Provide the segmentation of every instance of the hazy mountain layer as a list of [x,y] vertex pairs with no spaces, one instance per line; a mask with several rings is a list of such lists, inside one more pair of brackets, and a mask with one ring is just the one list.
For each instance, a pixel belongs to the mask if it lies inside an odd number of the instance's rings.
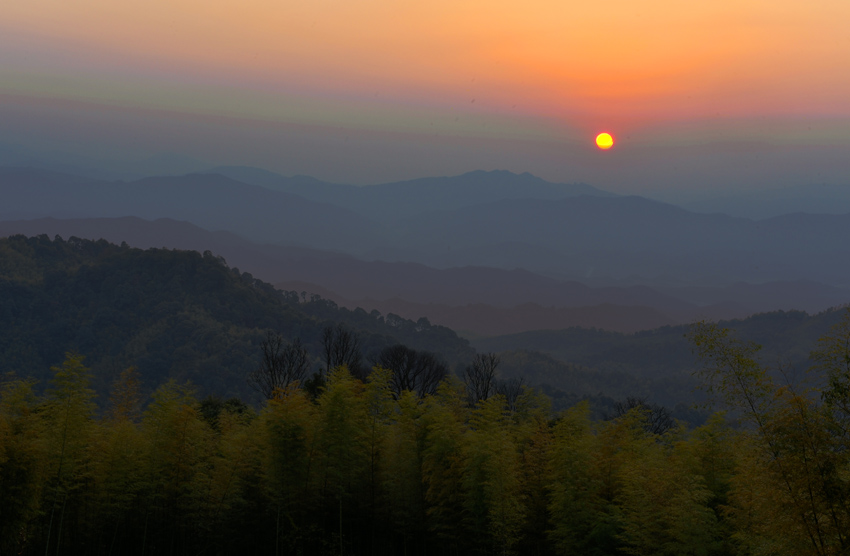
[[560,199],[582,195],[611,197],[615,195],[582,183],[566,184],[548,182],[528,173],[518,175],[505,171],[476,171],[453,177],[435,177],[367,186],[355,186],[325,183],[306,176],[297,176],[289,178],[260,169],[247,167],[219,167],[211,171],[236,180],[298,195],[311,200],[330,203],[345,207],[366,216],[382,220],[400,220],[425,212],[448,210],[506,199]]
[[500,201],[457,210],[422,215],[394,228],[395,255],[405,250],[417,260],[436,266],[456,266],[460,263],[502,267],[519,266],[530,270],[589,280],[600,278],[650,284],[683,285],[719,285],[739,281],[813,280],[836,285],[850,285],[850,248],[844,239],[850,236],[850,215],[787,215],[761,221],[696,213],[639,197],[581,197],[551,201],[531,200]]
[[[529,195],[566,188],[528,176],[505,173],[473,173],[458,177],[374,186],[375,196],[367,205],[386,207],[370,218],[349,208],[243,183],[216,174],[148,179],[129,183],[83,182],[42,172],[7,169],[0,172],[0,194],[8,201],[0,211],[0,218],[73,215],[163,217],[185,220],[211,230],[228,230],[254,241],[340,251],[362,259],[419,263],[438,268],[478,266],[526,270],[558,278],[598,285],[640,284],[666,287],[725,286],[738,282],[816,282],[843,287],[850,286],[850,215],[787,215],[759,221],[714,214],[700,214],[640,197],[568,196],[557,198],[512,198],[436,210],[434,206],[457,206],[480,198],[476,192],[491,187],[494,196],[506,191],[518,196],[525,182],[532,184]],[[397,295],[370,275],[367,283],[358,284],[356,273],[344,282],[379,289],[381,299]],[[315,282],[351,299],[351,294],[333,284]],[[431,302],[424,293],[410,301]],[[452,303],[485,302],[468,297]],[[518,303],[550,301],[523,298]],[[332,186],[357,192],[364,188]],[[284,278],[316,281],[304,276]],[[482,281],[474,290],[490,287]],[[345,205],[344,194],[336,201]]]
[[[679,325],[631,334],[574,328],[562,330],[543,330],[496,337],[475,339],[471,343],[477,349],[483,351],[504,351],[527,350],[544,353],[565,363],[607,372],[620,372],[654,380],[670,376],[688,377],[696,368],[697,362],[692,353],[692,346],[686,336],[689,329],[688,325]],[[812,315],[797,311],[761,313],[744,319],[721,321],[720,325],[732,329],[739,339],[759,343],[763,348],[759,355],[762,362],[787,374],[783,379],[796,383],[803,379],[810,352],[816,348],[817,340],[830,332],[831,327],[840,322],[845,315],[845,309],[835,309]]]
[[72,177],[25,169],[0,168],[0,195],[6,201],[0,211],[3,220],[51,216],[61,218],[135,216],[148,219],[169,218],[188,221],[210,230],[228,230],[250,239],[325,248],[354,249],[365,244],[372,245],[381,238],[381,227],[350,211],[335,205],[307,200],[299,196],[242,183],[223,176],[193,174],[177,177],[157,177],[128,182],[81,181]]
[[813,184],[804,186],[759,190],[712,196],[706,196],[702,199],[678,202],[670,200],[693,212],[718,213],[754,219],[762,219],[800,212],[815,214],[850,214],[850,186],[845,186],[826,184]]
[[376,310],[384,314],[395,314],[413,320],[426,316],[432,323],[448,327],[467,337],[494,336],[541,329],[560,329],[577,326],[610,330],[629,333],[679,323],[660,311],[647,306],[603,304],[577,307],[544,307],[534,303],[526,303],[510,307],[504,307],[481,303],[462,305],[450,305],[435,303],[417,303],[398,298],[383,300],[366,298],[355,301],[346,299],[331,291],[305,282],[286,282],[277,284],[280,289],[310,292],[349,308],[360,307],[367,311]]
[[425,316],[433,322],[476,335],[494,335],[546,328],[554,329],[581,326],[629,332],[690,321],[696,318],[732,318],[775,309],[799,309],[814,312],[846,302],[845,290],[814,283],[735,284],[724,288],[673,288],[663,294],[646,287],[615,288],[592,288],[576,282],[565,282],[527,272],[483,268],[433,269],[418,264],[366,262],[341,254],[302,248],[253,244],[229,232],[209,232],[189,223],[163,219],[152,222],[132,217],[116,219],[46,219],[0,223],[0,236],[16,234],[105,239],[139,248],[164,247],[214,252],[233,266],[287,289],[315,293],[351,309],[358,307],[415,319]]

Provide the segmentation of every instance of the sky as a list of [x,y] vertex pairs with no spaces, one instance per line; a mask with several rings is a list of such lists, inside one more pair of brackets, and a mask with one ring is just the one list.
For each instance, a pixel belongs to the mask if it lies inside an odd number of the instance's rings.
[[[204,0],[7,0],[0,4],[0,163],[39,158],[143,172],[184,171],[226,164],[255,165],[287,175],[304,174],[333,182],[364,184],[493,169],[529,172],[553,181],[583,181],[615,192],[638,193],[658,189],[719,190],[829,183],[850,185],[850,2],[843,0],[608,0],[601,2],[562,0],[245,0]],[[615,136],[614,149],[599,152],[592,139],[603,130]]]

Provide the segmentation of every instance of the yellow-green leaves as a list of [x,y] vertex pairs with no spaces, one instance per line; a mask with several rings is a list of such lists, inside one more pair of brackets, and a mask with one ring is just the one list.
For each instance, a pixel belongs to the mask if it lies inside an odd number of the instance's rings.
[[26,533],[21,540],[21,532],[26,532],[29,526],[38,515],[39,505],[42,499],[44,483],[43,466],[45,462],[45,447],[40,441],[40,429],[35,410],[35,398],[30,381],[12,380],[0,385],[0,501],[0,553],[18,553],[18,543],[26,540]]
[[817,390],[796,391],[790,386],[776,387],[770,379],[767,369],[754,359],[755,347],[732,339],[728,331],[703,323],[696,325],[692,337],[699,353],[709,365],[706,377],[724,401],[745,416],[750,426],[742,435],[736,451],[737,467],[731,481],[729,514],[732,518],[737,541],[754,554],[788,553],[826,555],[843,553],[850,549],[850,506],[847,502],[850,491],[850,453],[847,449],[845,412],[842,408],[848,357],[848,326],[846,320],[832,336],[821,341],[820,349],[814,353],[815,371],[826,372],[827,386],[823,393],[825,404],[818,404]]

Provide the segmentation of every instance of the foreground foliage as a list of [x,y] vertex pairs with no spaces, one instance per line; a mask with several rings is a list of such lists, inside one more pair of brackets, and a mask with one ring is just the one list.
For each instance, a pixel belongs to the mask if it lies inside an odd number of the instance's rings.
[[705,382],[747,426],[735,429],[719,413],[700,428],[673,427],[660,434],[653,432],[647,407],[639,405],[613,421],[593,422],[584,403],[552,419],[546,398],[526,388],[511,405],[499,394],[471,404],[463,384],[449,377],[434,394],[395,390],[391,370],[376,367],[365,382],[352,377],[344,366],[334,369],[315,398],[295,382],[276,392],[257,413],[236,400],[196,399],[190,389],[171,381],[159,387],[143,412],[134,369],[124,372],[114,386],[109,407],[98,412],[82,357],[72,354],[56,369],[45,397],[35,397],[31,381],[11,379],[3,383],[0,420],[0,553],[175,554],[620,554],[649,555],[796,554],[827,555],[848,553],[850,453],[847,449],[850,321],[846,321],[814,352],[815,369],[825,377],[820,389],[781,387],[755,358],[755,346],[738,343],[725,331],[707,323],[694,326],[691,339],[706,365]]
[[[463,353],[465,344],[438,326],[353,313],[379,356],[371,373],[345,355],[329,356],[344,329],[323,327],[341,314],[331,305],[286,298],[208,255],[156,250],[143,252],[105,243],[17,237],[0,242],[0,316],[10,323],[0,344],[8,367],[48,378],[41,383],[8,375],[0,385],[0,554],[405,554],[430,554],[837,555],[850,553],[850,324],[848,318],[817,344],[809,384],[795,384],[759,362],[757,346],[737,341],[729,331],[704,322],[693,327],[689,338],[705,365],[701,379],[730,415],[716,414],[699,428],[658,427],[653,405],[627,403],[614,419],[595,421],[586,402],[552,417],[548,399],[516,382],[511,389],[494,383],[495,355],[481,356],[467,369],[465,386],[423,353],[434,345],[447,342]],[[141,395],[163,376],[203,377],[213,392],[224,368],[241,381],[247,372],[227,356],[256,349],[270,328],[328,349],[327,375],[308,385],[304,346],[267,337],[269,381],[256,381],[266,400],[257,411],[237,399],[203,398],[182,382],[163,380],[150,397]],[[65,344],[41,345],[45,337],[97,348],[93,374],[81,356],[69,352],[60,366],[31,371]],[[420,342],[411,350],[382,334],[389,329]],[[126,358],[140,364],[146,381],[131,367],[119,372]],[[169,373],[163,369],[194,365],[193,374]],[[214,359],[194,353],[203,346],[217,349]]]
[[[812,554],[825,556],[850,553],[850,452],[847,408],[850,399],[850,313],[848,309],[844,320],[830,335],[821,339],[811,357],[815,364],[810,371],[809,385],[793,385],[786,373],[770,374],[757,359],[758,346],[735,341],[726,330],[704,323],[694,327],[692,338],[702,359],[708,363],[703,375],[709,389],[736,411],[747,425],[746,432],[739,435],[735,455],[735,472],[730,478],[728,514],[735,541],[752,554]],[[777,386],[777,378],[781,378],[787,383]]]

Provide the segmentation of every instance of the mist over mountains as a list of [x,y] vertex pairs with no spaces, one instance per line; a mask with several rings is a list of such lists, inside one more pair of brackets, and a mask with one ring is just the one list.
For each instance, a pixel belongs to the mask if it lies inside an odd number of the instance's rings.
[[671,192],[661,193],[652,197],[664,201],[671,202],[694,212],[721,213],[734,216],[759,220],[799,212],[814,214],[843,214],[850,213],[850,186],[820,183],[788,187],[739,192],[724,192],[700,195],[694,198]]
[[345,207],[362,215],[382,221],[399,221],[414,215],[429,214],[438,211],[453,210],[495,201],[525,199],[553,200],[584,195],[606,197],[616,196],[583,183],[564,184],[548,182],[529,173],[517,174],[505,171],[475,171],[453,177],[435,177],[369,186],[358,186],[331,184],[303,176],[289,178],[255,168],[231,167],[215,167],[210,173],[223,175],[242,182],[298,195],[311,200],[330,203]]
[[477,334],[504,334],[543,327],[594,326],[628,332],[686,320],[703,309],[645,287],[615,288],[594,288],[575,282],[563,282],[521,270],[510,271],[480,267],[436,269],[416,263],[367,262],[342,254],[304,248],[254,244],[229,232],[209,232],[191,224],[167,219],[148,221],[134,217],[85,219],[45,219],[0,222],[0,235],[24,234],[103,239],[142,248],[164,247],[202,252],[209,250],[225,258],[229,264],[276,284],[282,289],[316,294],[352,309],[357,307],[416,318],[426,316],[435,322]]
[[329,297],[342,305],[395,313],[410,319],[426,316],[448,326],[481,335],[508,334],[539,328],[554,329],[580,325],[628,332],[703,318],[732,318],[775,309],[817,311],[847,302],[850,283],[850,214],[788,214],[762,220],[696,212],[643,197],[614,195],[585,184],[554,184],[528,174],[477,171],[454,177],[429,178],[372,186],[331,184],[301,176],[288,178],[256,168],[220,167],[209,173],[110,182],[43,170],[0,167],[0,232],[104,238],[138,247],[165,247],[211,251],[226,258],[229,263],[272,283],[302,285],[305,291]]
[[19,219],[49,216],[61,218],[137,216],[148,220],[167,217],[188,221],[210,230],[231,230],[245,237],[269,242],[286,237],[285,243],[334,248],[353,247],[376,236],[379,228],[355,213],[334,205],[319,203],[293,195],[246,184],[218,175],[193,174],[177,177],[155,177],[129,182],[78,181],[56,173],[15,169],[0,170],[1,194],[8,201],[0,211],[0,219]]

